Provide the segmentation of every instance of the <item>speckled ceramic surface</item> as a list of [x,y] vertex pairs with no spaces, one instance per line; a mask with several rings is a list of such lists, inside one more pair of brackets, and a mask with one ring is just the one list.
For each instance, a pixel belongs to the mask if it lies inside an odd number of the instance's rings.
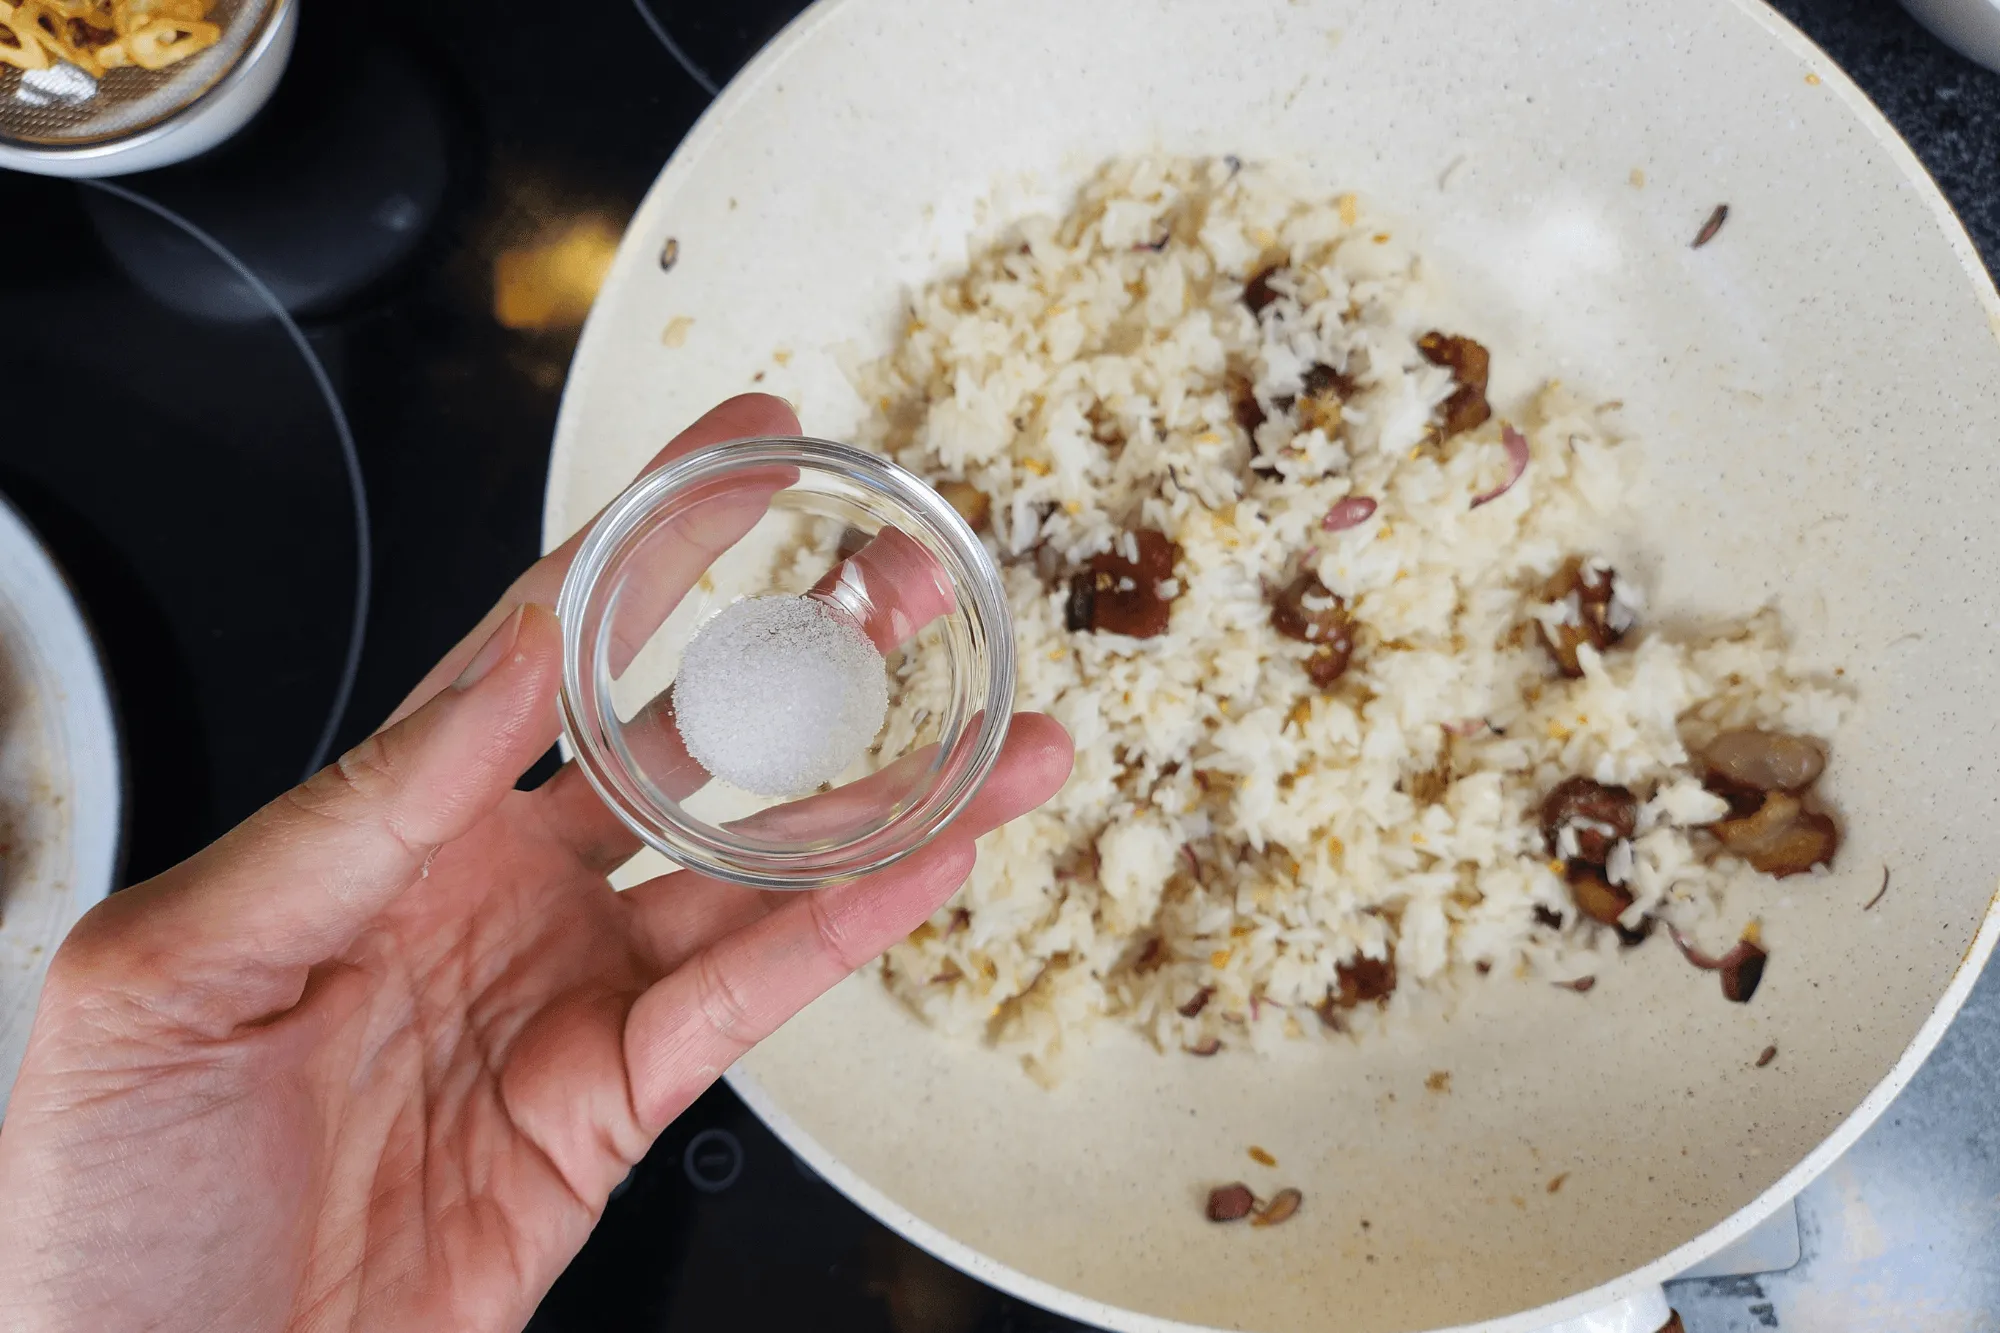
[[0,1118],[23,1056],[50,956],[81,915],[113,889],[123,825],[122,763],[112,703],[94,642],[65,580],[27,523],[0,499]]
[[[887,1221],[980,1277],[1109,1327],[1391,1330],[1538,1327],[1658,1283],[1738,1235],[1850,1143],[1929,1048],[1993,943],[1988,914],[2000,861],[2000,720],[1991,695],[2000,607],[2000,305],[1957,225],[1907,152],[1844,77],[1764,8],[1734,0],[1185,0],[837,0],[813,9],[742,75],[686,142],[641,209],[583,339],[558,432],[546,522],[551,541],[579,526],[673,430],[721,396],[755,385],[794,398],[809,432],[840,436],[863,412],[838,361],[886,348],[903,291],[963,254],[968,233],[1027,202],[1055,203],[1102,156],[1151,149],[1291,157],[1390,216],[1435,268],[1452,317],[1495,349],[1498,397],[1551,373],[1622,400],[1651,461],[1647,510],[1621,559],[1654,577],[1661,613],[1737,613],[1775,600],[1817,662],[1844,666],[1864,705],[1836,742],[1830,789],[1852,829],[1836,875],[1772,888],[1761,910],[1774,959],[1753,1004],[1734,1007],[1663,944],[1638,951],[1587,996],[1496,980],[1482,1006],[1360,1048],[1302,1046],[1275,1059],[1164,1057],[1113,1030],[1069,1083],[1045,1093],[1003,1058],[936,1039],[863,978],[834,993],[735,1070],[736,1086],[809,1161]],[[1307,1205],[1284,1228],[1214,1228],[1200,1217],[1204,1187],[1233,1178],[1303,1188]],[[1730,221],[1701,251],[1688,242],[1721,202]],[[1244,1156],[1254,1142],[1280,1161],[1267,1170]],[[1892,891],[1866,913],[1887,864]]]

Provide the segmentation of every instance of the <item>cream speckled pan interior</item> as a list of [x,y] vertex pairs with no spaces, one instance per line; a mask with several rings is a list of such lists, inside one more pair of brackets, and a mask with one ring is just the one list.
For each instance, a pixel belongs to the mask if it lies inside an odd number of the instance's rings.
[[[1935,1041],[1993,943],[2000,821],[1994,633],[2000,614],[2000,305],[1961,229],[1903,144],[1837,69],[1773,14],[1745,0],[832,0],[811,10],[740,76],[679,151],[641,208],[583,338],[558,431],[546,517],[550,543],[582,524],[673,431],[723,395],[756,385],[796,399],[809,432],[840,437],[863,412],[836,362],[887,348],[903,291],[961,256],[988,200],[1055,203],[1102,157],[1152,149],[1294,158],[1401,224],[1457,299],[1448,314],[1493,347],[1502,402],[1544,371],[1622,400],[1651,461],[1648,515],[1625,558],[1653,577],[1664,612],[1739,613],[1775,600],[1817,663],[1845,666],[1864,706],[1835,743],[1829,790],[1851,827],[1833,878],[1770,888],[1762,912],[1773,961],[1753,1004],[1731,1005],[1662,940],[1628,956],[1589,996],[1496,980],[1491,1006],[1362,1047],[1304,1045],[1276,1059],[1164,1057],[1115,1030],[1067,1085],[1043,1092],[1005,1059],[934,1038],[864,977],[843,987],[742,1063],[732,1081],[798,1152],[884,1220],[981,1278],[1119,1329],[1532,1329],[1658,1283],[1747,1229],[1858,1136]],[[1307,1206],[1280,1229],[1215,1228],[1200,1215],[1206,1185],[1235,1178],[1302,1187]],[[1730,220],[1703,250],[1688,243],[1719,202]],[[1277,1173],[1247,1162],[1251,1142],[1276,1154]],[[1879,907],[1863,912],[1887,865],[1895,881]]]

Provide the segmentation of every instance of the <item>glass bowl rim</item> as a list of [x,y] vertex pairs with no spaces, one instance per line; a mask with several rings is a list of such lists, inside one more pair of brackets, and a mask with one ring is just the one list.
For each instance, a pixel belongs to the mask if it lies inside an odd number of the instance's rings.
[[[924,480],[888,459],[851,445],[805,436],[758,436],[708,445],[671,460],[638,478],[594,519],[558,593],[556,610],[562,633],[561,721],[565,746],[603,803],[641,840],[679,865],[718,878],[765,889],[804,890],[847,881],[886,868],[927,844],[963,811],[997,763],[1010,726],[1017,668],[1012,620],[998,566],[965,519]],[[792,466],[834,474],[883,497],[911,516],[947,549],[969,578],[954,578],[955,595],[985,652],[986,700],[969,748],[961,741],[940,782],[913,805],[863,837],[822,847],[778,849],[729,838],[714,826],[674,816],[646,795],[643,785],[606,738],[608,684],[583,631],[592,610],[601,612],[607,577],[626,543],[665,507],[690,489],[748,469]]]

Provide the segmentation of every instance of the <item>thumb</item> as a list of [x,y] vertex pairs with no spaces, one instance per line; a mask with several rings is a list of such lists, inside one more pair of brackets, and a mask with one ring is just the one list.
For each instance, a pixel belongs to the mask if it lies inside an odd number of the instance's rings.
[[472,830],[512,789],[519,776],[551,745],[560,728],[554,700],[560,673],[560,631],[550,610],[528,603],[501,623],[455,683],[403,720],[369,738],[301,786],[287,792],[189,861],[100,905],[78,928],[79,947],[122,938],[141,947],[113,953],[125,961],[129,985],[131,958],[147,959],[176,988],[225,981],[239,1002],[261,977],[277,990],[272,1007],[292,1003],[305,970],[333,956],[420,875],[436,848]]

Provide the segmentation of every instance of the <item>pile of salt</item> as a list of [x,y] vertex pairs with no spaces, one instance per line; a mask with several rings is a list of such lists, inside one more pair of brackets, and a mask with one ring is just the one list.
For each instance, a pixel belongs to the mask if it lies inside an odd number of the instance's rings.
[[761,797],[796,797],[834,779],[858,759],[882,727],[889,699],[883,658],[858,625],[838,609],[814,598],[778,595],[739,600],[700,627],[687,646],[674,686],[675,720],[690,755],[715,777]]

